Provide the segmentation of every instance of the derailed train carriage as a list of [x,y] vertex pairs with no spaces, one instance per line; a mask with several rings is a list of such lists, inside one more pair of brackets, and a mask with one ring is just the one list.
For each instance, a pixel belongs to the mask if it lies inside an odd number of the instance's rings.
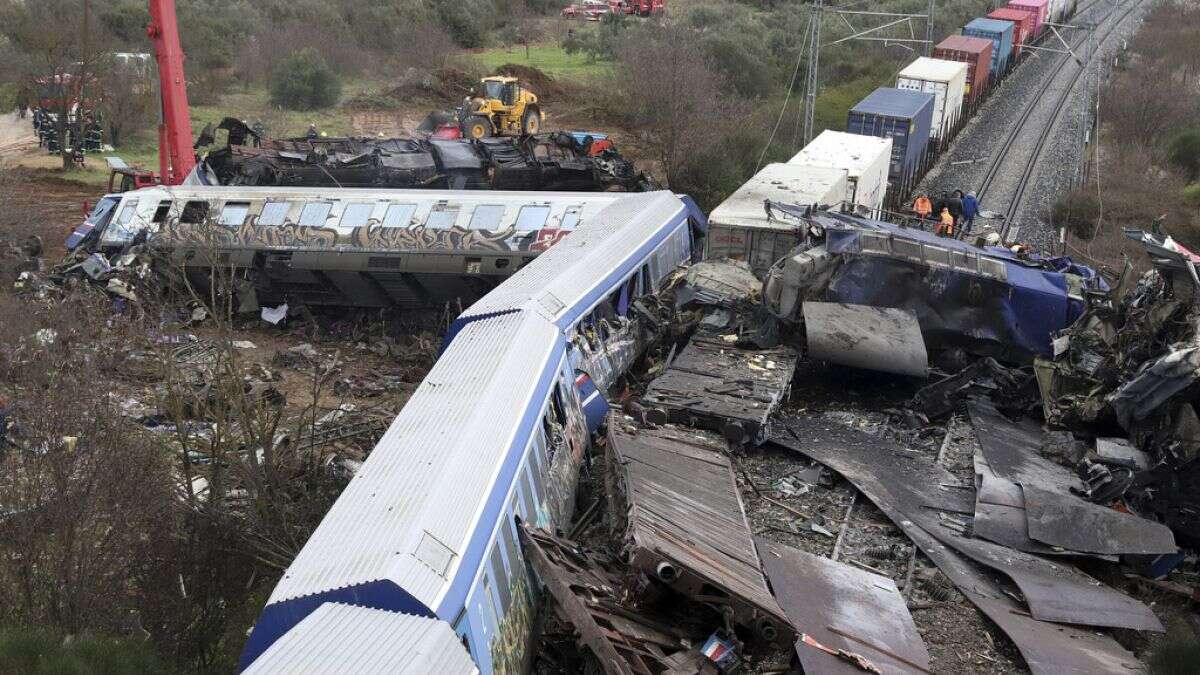
[[475,302],[581,226],[596,221],[606,222],[628,212],[625,203],[639,203],[634,193],[509,192],[182,186],[151,188],[104,197],[68,243],[71,248],[86,247],[112,254],[144,241],[169,256],[199,289],[206,287],[214,270],[235,270],[245,289],[238,295],[243,304],[276,304],[287,301],[312,305],[415,308],[437,306],[449,301]]
[[[602,394],[644,349],[650,330],[646,313],[635,311],[636,303],[656,293],[676,267],[694,259],[706,221],[689,201],[663,191],[623,197],[491,292],[454,324],[443,354],[281,579],[252,631],[241,666],[254,673],[342,669],[351,657],[366,671],[419,672],[427,661],[411,662],[404,657],[438,655],[439,672],[523,672],[529,665],[536,580],[531,578],[518,542],[520,523],[552,529],[570,523],[577,479],[591,438],[607,407]],[[356,640],[362,634],[389,635],[387,640]]]

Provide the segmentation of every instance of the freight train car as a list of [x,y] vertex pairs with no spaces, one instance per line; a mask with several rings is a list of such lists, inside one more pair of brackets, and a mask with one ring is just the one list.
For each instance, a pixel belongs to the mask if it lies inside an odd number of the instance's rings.
[[964,88],[964,98],[971,103],[977,102],[988,89],[990,81],[990,67],[993,45],[992,40],[961,35],[951,35],[936,46],[932,52],[934,58],[967,63],[967,70]]
[[1013,51],[1013,30],[1015,25],[1011,22],[988,18],[977,18],[968,23],[961,31],[964,36],[980,37],[992,41],[993,45],[990,74],[993,79],[999,79],[1007,72]]
[[890,88],[879,88],[852,108],[848,114],[847,129],[849,133],[892,139],[892,157],[889,167],[889,181],[894,187],[902,184],[914,176],[923,157],[931,135],[935,98],[933,94]]

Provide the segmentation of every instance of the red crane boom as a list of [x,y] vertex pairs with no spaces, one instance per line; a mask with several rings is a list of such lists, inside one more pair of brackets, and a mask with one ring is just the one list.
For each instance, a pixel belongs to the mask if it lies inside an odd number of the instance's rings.
[[181,46],[174,0],[149,0],[151,22],[147,29],[147,35],[152,40],[158,67],[161,98],[161,117],[159,127],[159,153],[161,182],[165,185],[179,185],[195,167],[196,161],[193,149],[192,132],[184,68],[184,56]]

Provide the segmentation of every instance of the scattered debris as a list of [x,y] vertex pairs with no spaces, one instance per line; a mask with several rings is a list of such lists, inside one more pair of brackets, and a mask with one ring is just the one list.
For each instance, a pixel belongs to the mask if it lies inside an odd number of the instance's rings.
[[647,420],[657,424],[673,422],[719,431],[732,443],[756,445],[765,440],[769,417],[782,403],[788,392],[798,356],[794,348],[783,346],[761,350],[742,350],[724,340],[695,336],[667,367],[664,373],[651,382],[641,400],[650,411]]
[[608,453],[614,484],[610,492],[621,521],[617,531],[624,531],[624,554],[631,565],[687,597],[716,606],[738,624],[745,626],[767,641],[791,641],[787,618],[770,592],[762,572],[731,464],[720,442],[706,435],[670,429],[638,430],[610,416]]

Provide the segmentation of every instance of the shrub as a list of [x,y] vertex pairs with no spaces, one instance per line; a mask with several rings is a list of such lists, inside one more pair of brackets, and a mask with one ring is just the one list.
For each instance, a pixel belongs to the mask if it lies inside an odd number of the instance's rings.
[[1172,139],[1169,146],[1169,158],[1172,164],[1184,171],[1190,181],[1200,178],[1200,129],[1190,129],[1179,134]]
[[337,103],[341,93],[341,84],[323,58],[313,48],[305,48],[281,60],[272,72],[270,79],[271,102],[286,109],[305,110],[332,106]]
[[1095,233],[1096,223],[1100,214],[1100,205],[1094,190],[1083,189],[1070,192],[1058,199],[1054,204],[1052,210],[1053,222],[1059,225],[1065,225],[1074,237],[1084,240],[1091,240]]
[[1200,184],[1194,184],[1183,189],[1182,194],[1184,201],[1190,206],[1200,208]]

